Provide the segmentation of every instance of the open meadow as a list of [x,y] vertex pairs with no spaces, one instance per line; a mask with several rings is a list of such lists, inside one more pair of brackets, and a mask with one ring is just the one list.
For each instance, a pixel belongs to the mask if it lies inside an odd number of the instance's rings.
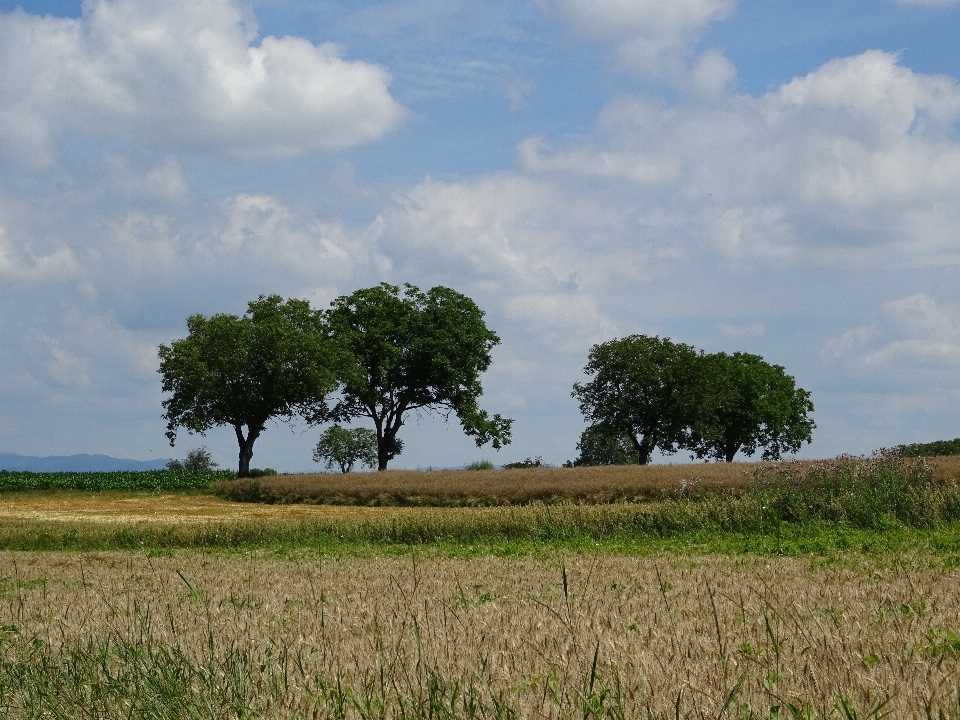
[[[342,494],[340,505],[278,495],[269,503],[231,501],[191,484],[147,490],[78,490],[64,477],[57,488],[0,493],[0,716],[14,718],[71,717],[120,718],[826,718],[960,718],[960,463],[888,458],[811,463],[704,465],[438,473],[259,478],[260,488],[287,481]],[[395,493],[385,497],[383,488],[395,478]]]

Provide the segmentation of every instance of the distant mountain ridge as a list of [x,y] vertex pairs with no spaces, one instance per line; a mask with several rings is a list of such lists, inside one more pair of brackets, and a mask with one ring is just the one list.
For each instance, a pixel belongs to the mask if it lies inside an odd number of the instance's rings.
[[40,472],[96,472],[154,470],[164,468],[169,460],[165,459],[147,460],[138,460],[118,458],[100,454],[80,454],[65,456],[30,456],[11,453],[0,453],[0,470]]

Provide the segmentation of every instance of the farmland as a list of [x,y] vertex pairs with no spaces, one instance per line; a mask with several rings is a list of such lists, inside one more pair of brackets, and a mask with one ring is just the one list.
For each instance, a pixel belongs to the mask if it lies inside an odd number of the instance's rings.
[[675,465],[644,468],[547,469],[258,478],[261,487],[313,488],[312,498],[277,495],[271,504],[230,501],[202,489],[7,490],[0,495],[0,714],[6,717],[657,718],[741,718],[960,717],[960,594],[960,534],[957,465],[953,460],[847,459],[820,463]]
[[631,557],[558,552],[542,556],[458,558],[311,556],[109,553],[82,554],[6,553],[2,557],[0,696],[7,717],[95,717],[655,717],[879,717],[878,708],[897,717],[957,717],[960,667],[958,572],[956,566],[925,555],[792,558],[654,555]]
[[777,480],[795,481],[818,474],[868,470],[886,465],[909,473],[921,465],[936,486],[952,486],[960,483],[960,455],[927,460],[842,458],[832,461],[796,461],[777,463],[703,463],[585,467],[581,468],[528,468],[508,470],[448,471],[395,470],[377,473],[290,475],[240,480],[220,480],[213,485],[214,492],[222,497],[235,500],[275,503],[306,503],[385,506],[428,506],[451,507],[522,505],[533,503],[581,503],[590,504],[658,500],[670,497],[738,493]]
[[227,471],[166,470],[95,472],[13,472],[0,470],[0,492],[65,490],[84,491],[181,491],[206,490],[212,482],[233,477],[234,473]]

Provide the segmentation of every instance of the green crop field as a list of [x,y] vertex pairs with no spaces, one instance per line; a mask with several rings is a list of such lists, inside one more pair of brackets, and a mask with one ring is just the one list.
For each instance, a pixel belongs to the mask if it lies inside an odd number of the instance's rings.
[[50,490],[97,491],[173,491],[206,490],[215,482],[235,477],[235,473],[229,471],[163,470],[141,471],[85,472],[22,472],[1,470],[0,475],[0,493]]

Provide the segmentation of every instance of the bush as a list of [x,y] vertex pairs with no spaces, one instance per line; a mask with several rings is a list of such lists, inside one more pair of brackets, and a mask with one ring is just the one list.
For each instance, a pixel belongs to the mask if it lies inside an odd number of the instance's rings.
[[524,469],[531,468],[548,467],[542,463],[542,456],[536,456],[534,459],[529,457],[524,460],[503,465],[503,469]]
[[249,470],[248,477],[255,478],[263,477],[268,476],[274,476],[279,475],[277,471],[271,468],[266,468],[260,469],[254,468]]
[[478,460],[470,463],[463,468],[466,470],[476,471],[485,470],[492,470],[496,468],[491,461],[487,460]]

